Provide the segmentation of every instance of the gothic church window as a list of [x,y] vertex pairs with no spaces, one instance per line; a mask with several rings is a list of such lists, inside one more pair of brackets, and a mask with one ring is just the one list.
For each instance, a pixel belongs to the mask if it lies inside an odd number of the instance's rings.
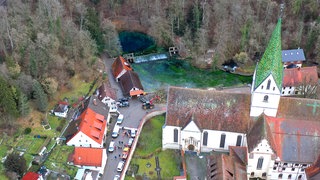
[[174,129],[174,142],[178,142],[178,129]]
[[261,170],[262,168],[264,158],[263,157],[259,157],[257,164],[257,170]]
[[241,146],[242,136],[240,135],[238,135],[237,138],[236,146]]
[[209,133],[205,131],[203,135],[203,145],[206,146],[207,146],[208,134]]
[[220,143],[220,148],[224,148],[225,144],[225,142],[226,134],[221,134]]
[[268,80],[267,87],[266,89],[269,90],[270,89],[271,81],[272,80]]

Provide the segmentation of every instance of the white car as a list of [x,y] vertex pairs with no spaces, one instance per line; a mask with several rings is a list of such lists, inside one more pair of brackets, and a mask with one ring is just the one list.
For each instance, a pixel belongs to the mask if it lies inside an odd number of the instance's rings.
[[109,152],[113,152],[114,151],[115,143],[112,139],[112,141],[110,143],[108,150]]
[[116,124],[114,127],[113,131],[111,136],[114,138],[118,137],[120,129],[120,128],[121,127]]
[[124,116],[122,114],[118,114],[120,115],[118,116],[116,124],[121,124],[123,122]]
[[120,175],[115,175],[113,180],[119,180],[120,179]]
[[134,140],[134,138],[129,138],[128,145],[130,147],[131,147]]
[[129,130],[130,135],[133,139],[136,135],[136,130],[135,129],[131,129],[132,130]]
[[118,172],[122,172],[123,168],[123,167],[125,163],[124,161],[120,161],[117,166],[117,170]]

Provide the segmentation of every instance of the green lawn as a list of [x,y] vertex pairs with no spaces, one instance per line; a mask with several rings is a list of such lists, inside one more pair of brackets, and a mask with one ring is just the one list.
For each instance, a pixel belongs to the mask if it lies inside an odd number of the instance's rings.
[[[130,163],[130,167],[137,166],[139,167],[137,173],[135,174],[135,178],[138,179],[146,176],[152,179],[156,179],[157,177],[155,158],[157,155],[159,158],[159,162],[161,170],[161,179],[172,179],[173,176],[178,176],[179,174],[180,154],[173,150],[162,151],[161,147],[162,127],[165,121],[165,117],[162,115],[151,119],[145,124],[143,128],[138,142],[139,142],[134,154],[133,158]],[[124,178],[127,180],[135,179],[128,175]],[[151,142],[150,137],[153,137]]]

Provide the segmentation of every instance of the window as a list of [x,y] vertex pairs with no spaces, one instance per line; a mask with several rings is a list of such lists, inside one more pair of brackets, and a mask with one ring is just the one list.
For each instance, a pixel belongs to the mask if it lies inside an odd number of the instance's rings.
[[272,80],[268,80],[267,86],[267,90],[269,90],[270,89],[271,81]]
[[275,87],[273,87],[273,91],[275,91]]
[[293,168],[290,170],[295,171],[295,168]]
[[262,89],[265,87],[262,85],[261,88]]
[[263,169],[262,168],[264,158],[262,157],[261,156],[258,160],[257,165],[257,170]]
[[280,179],[282,179],[283,175],[284,174],[279,174],[278,177]]
[[250,176],[254,176],[254,172],[251,172]]
[[288,176],[288,179],[291,179],[292,177],[292,175],[290,173]]
[[174,129],[174,142],[178,142],[178,129]]
[[203,145],[206,146],[207,146],[208,134],[209,133],[205,131],[203,135]]
[[264,102],[268,102],[268,95],[265,95],[263,100]]
[[302,177],[302,175],[299,175],[298,178],[300,180]]
[[288,94],[292,93],[290,92],[292,91],[288,91]]
[[225,144],[225,142],[226,134],[221,134],[220,143],[220,148],[224,148]]
[[237,138],[236,146],[241,146],[242,136],[240,135],[238,135]]
[[265,171],[262,175],[262,177],[266,177],[266,173]]

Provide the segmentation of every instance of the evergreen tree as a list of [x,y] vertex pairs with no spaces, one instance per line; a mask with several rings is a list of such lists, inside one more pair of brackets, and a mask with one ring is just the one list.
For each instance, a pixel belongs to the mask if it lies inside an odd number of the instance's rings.
[[10,116],[17,117],[19,114],[17,110],[16,104],[15,101],[14,94],[12,90],[13,89],[9,87],[11,86],[1,77],[0,78],[0,116],[3,121],[4,117]]
[[21,176],[23,175],[27,168],[26,163],[26,161],[24,157],[22,156],[18,156],[20,155],[16,153],[12,153],[10,154],[9,154],[4,163],[4,165],[7,171],[11,172],[15,172]]
[[17,108],[19,112],[20,116],[25,116],[29,114],[30,112],[30,108],[27,96],[22,92],[19,90],[17,90]]
[[36,101],[36,104],[39,111],[44,112],[46,111],[48,104],[48,100],[47,95],[44,91],[41,85],[38,81],[35,80],[33,84],[33,96]]

